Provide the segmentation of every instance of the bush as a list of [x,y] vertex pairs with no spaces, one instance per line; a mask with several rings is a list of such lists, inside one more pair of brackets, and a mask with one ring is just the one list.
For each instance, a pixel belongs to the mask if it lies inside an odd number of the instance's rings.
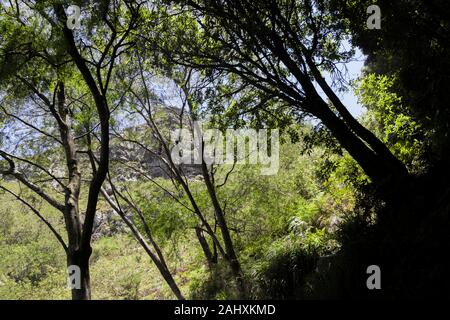
[[311,295],[312,289],[309,277],[313,272],[319,257],[332,251],[332,246],[323,230],[318,230],[314,231],[308,230],[302,236],[290,235],[276,241],[270,248],[265,258],[260,262],[254,266],[251,275],[255,284],[252,291],[253,297],[257,299],[298,299],[305,298]]

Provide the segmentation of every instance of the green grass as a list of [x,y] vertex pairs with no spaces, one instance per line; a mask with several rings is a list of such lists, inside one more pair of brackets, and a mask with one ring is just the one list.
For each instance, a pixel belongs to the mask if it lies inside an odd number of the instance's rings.
[[[0,193],[0,274],[0,299],[70,299],[70,291],[66,287],[66,278],[65,273],[66,263],[63,249],[48,229],[32,212],[8,195]],[[93,251],[91,258],[91,283],[93,299],[174,299],[173,295],[149,257],[135,240],[129,234],[117,234],[110,237],[102,237],[92,243]],[[195,245],[187,238],[175,251],[170,243],[167,243],[165,250],[171,263],[171,267],[175,272],[175,278],[184,293],[188,296],[190,288],[187,279],[192,273],[191,268],[201,270],[202,266],[196,262],[197,258],[196,249],[190,250]],[[61,214],[45,204],[38,204],[39,210],[65,235]],[[18,184],[8,183],[8,187],[16,193],[18,190]]]

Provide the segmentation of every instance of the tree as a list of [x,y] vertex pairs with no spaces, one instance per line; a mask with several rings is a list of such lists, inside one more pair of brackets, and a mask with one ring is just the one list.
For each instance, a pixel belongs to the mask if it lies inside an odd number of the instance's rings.
[[426,170],[426,164],[424,160],[425,140],[423,129],[410,113],[409,108],[393,90],[393,86],[398,79],[384,75],[368,74],[360,80],[356,93],[361,102],[367,109],[362,120],[367,127],[379,137],[408,168],[411,173],[417,173]]
[[420,141],[424,144],[426,152],[421,157],[431,166],[437,165],[440,170],[446,170],[448,159],[450,115],[448,106],[450,102],[450,97],[447,87],[450,64],[449,50],[450,6],[448,1],[436,0],[410,0],[392,1],[380,0],[375,3],[380,7],[382,16],[382,28],[378,30],[369,30],[364,27],[367,16],[362,9],[374,3],[374,1],[331,1],[335,18],[341,21],[342,28],[347,28],[351,34],[353,43],[362,49],[367,58],[366,67],[367,73],[373,73],[379,76],[389,76],[395,79],[390,91],[402,98],[403,106],[401,112],[420,125]]
[[[109,167],[109,127],[111,98],[108,93],[118,58],[132,45],[128,41],[138,24],[141,5],[120,1],[102,1],[92,8],[91,15],[87,15],[82,34],[75,33],[68,28],[66,13],[62,4],[49,1],[34,4],[27,1],[16,1],[2,7],[2,44],[0,48],[2,71],[2,94],[11,98],[8,107],[3,107],[4,114],[29,130],[32,135],[50,139],[51,143],[35,151],[22,148],[22,154],[15,154],[2,148],[0,155],[8,164],[2,171],[3,176],[12,176],[63,214],[67,233],[67,245],[62,239],[47,223],[67,253],[67,266],[79,266],[81,287],[72,289],[72,299],[90,299],[91,294],[89,270],[89,260],[92,250],[90,245],[99,195]],[[93,149],[83,150],[80,141],[97,130],[98,136],[98,160],[89,179],[87,203],[83,218],[79,205],[82,177],[79,154],[84,153],[92,160],[96,153]],[[52,150],[55,146],[63,148],[66,173],[63,177],[55,176],[42,161],[42,149]],[[81,119],[82,112],[77,113],[77,106],[89,109],[99,124],[76,137],[74,120]],[[16,162],[21,162],[45,175],[46,179],[35,182],[32,175],[21,171],[29,168],[19,168]],[[57,183],[56,192],[63,192],[63,199],[57,199],[47,192],[48,181]],[[71,81],[74,96],[68,98],[66,83]],[[45,113],[40,121],[33,117],[38,111]],[[11,151],[13,140],[1,145]],[[19,200],[26,203],[25,199],[17,194],[12,194]],[[19,113],[20,108],[27,112],[26,117]],[[73,84],[74,80],[82,80],[81,84]],[[47,133],[47,123],[52,131]],[[10,136],[12,131],[3,131]],[[21,102],[17,109],[15,102]],[[56,124],[57,132],[52,130]],[[96,108],[89,108],[92,103]]]
[[[382,185],[389,181],[400,181],[408,175],[406,168],[375,135],[359,123],[350,113],[324,78],[321,71],[336,72],[336,63],[348,61],[352,53],[341,50],[341,43],[345,38],[345,33],[334,23],[327,6],[321,1],[231,1],[206,0],[202,1],[188,1],[175,1],[176,5],[169,5],[162,11],[159,25],[141,36],[147,40],[148,47],[161,52],[160,57],[176,63],[207,69],[214,74],[226,72],[236,75],[236,88],[250,86],[263,92],[271,98],[289,104],[293,115],[308,115],[320,119],[340,143],[359,164],[376,185]],[[165,40],[155,42],[156,38]],[[318,87],[323,93],[319,93]]]
[[[175,296],[180,300],[184,300],[184,297],[175,281],[169,268],[166,262],[166,260],[159,246],[155,240],[143,213],[129,194],[127,195],[118,190],[114,183],[109,179],[110,184],[113,197],[109,196],[107,192],[102,188],[102,195],[111,206],[119,215],[131,230],[133,235],[149,256],[160,272]],[[122,207],[121,203],[120,198],[131,210],[137,214],[141,223],[143,224],[147,240],[142,235],[131,218],[127,217],[127,212]]]
[[[143,134],[136,136],[115,129],[114,136],[124,143],[131,143],[141,150],[156,157],[160,160],[162,169],[167,176],[172,181],[174,188],[186,196],[189,206],[183,203],[171,192],[165,189],[146,173],[144,168],[127,166],[129,170],[133,170],[165,191],[176,203],[180,204],[196,217],[197,224],[194,229],[198,240],[209,266],[212,270],[217,263],[218,253],[224,259],[229,266],[239,288],[238,294],[242,297],[246,297],[246,287],[244,281],[244,277],[232,240],[223,209],[218,198],[214,181],[214,171],[205,162],[203,153],[198,155],[201,160],[197,167],[203,178],[203,182],[214,211],[214,226],[205,211],[200,207],[197,197],[192,190],[184,166],[176,163],[173,158],[173,143],[170,130],[181,129],[187,129],[193,136],[195,128],[195,121],[200,120],[198,114],[194,111],[196,103],[200,104],[199,100],[194,102],[204,88],[208,85],[195,80],[199,75],[194,76],[195,70],[183,68],[175,68],[170,75],[163,72],[163,76],[175,86],[175,91],[179,91],[179,97],[173,96],[168,92],[164,93],[168,100],[179,98],[180,104],[175,107],[169,107],[164,98],[160,97],[151,90],[151,74],[147,67],[140,53],[136,58],[137,62],[136,74],[128,74],[127,78],[138,79],[128,89],[127,98],[123,105],[125,111],[142,120],[141,128],[148,133],[148,138]],[[166,120],[158,118],[158,113],[165,113]],[[216,230],[218,226],[220,235]],[[211,240],[209,245],[207,238]]]

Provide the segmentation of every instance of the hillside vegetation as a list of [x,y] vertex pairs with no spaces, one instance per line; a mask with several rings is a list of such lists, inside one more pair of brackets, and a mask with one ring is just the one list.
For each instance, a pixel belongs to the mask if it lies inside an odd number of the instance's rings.
[[[0,2],[0,299],[332,299],[341,298],[360,299],[449,298],[450,208],[450,78],[450,3],[446,0],[149,0],[135,1],[113,0],[85,1],[15,0]],[[364,60],[364,67],[356,79],[354,74],[355,59]]]

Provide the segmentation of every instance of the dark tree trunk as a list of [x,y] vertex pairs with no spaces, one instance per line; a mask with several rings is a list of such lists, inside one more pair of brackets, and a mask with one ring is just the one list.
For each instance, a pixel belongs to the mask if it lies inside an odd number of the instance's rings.
[[88,300],[91,298],[89,264],[89,260],[92,250],[89,244],[83,247],[81,246],[82,236],[82,226],[79,213],[79,199],[81,184],[81,174],[78,167],[78,163],[75,140],[73,134],[71,117],[66,102],[64,82],[58,82],[57,101],[57,109],[51,108],[54,115],[58,122],[61,139],[65,153],[66,161],[66,165],[69,177],[69,182],[65,190],[64,209],[63,213],[68,237],[67,263],[68,267],[75,266],[79,268],[79,272],[75,276],[79,278],[75,282],[81,286],[77,288],[72,287],[72,300]]
[[91,250],[87,252],[83,253],[79,251],[71,252],[69,247],[69,252],[67,258],[67,263],[68,267],[75,266],[79,267],[80,272],[79,275],[79,281],[80,287],[78,288],[72,287],[71,291],[72,293],[72,300],[90,300],[91,298],[90,278],[89,265],[89,261]]
[[341,119],[328,108],[323,100],[317,99],[314,103],[317,107],[316,115],[332,133],[332,134],[357,162],[365,172],[372,180],[378,188],[381,196],[388,195],[397,184],[402,182],[407,176],[407,172],[404,166],[398,160],[394,162],[392,154],[388,156],[384,153],[378,154],[367,145],[367,142],[358,137]]
[[399,177],[403,176],[404,177],[408,175],[408,171],[401,161],[396,158],[385,144],[381,141],[369,130],[356,120],[344,105],[322,76],[317,67],[308,56],[306,60],[317,82],[335,107],[342,119],[346,126],[352,131],[351,133],[366,143],[373,151],[377,155],[378,161],[377,161],[380,166],[386,166],[382,169],[388,174],[390,173]]
[[185,300],[185,299],[181,292],[172,275],[170,271],[166,268],[158,266],[158,268],[159,270],[166,282],[169,286],[174,294],[177,298],[179,300]]
[[151,238],[150,240],[153,246],[157,252],[157,256],[154,254],[148,244],[134,225],[125,215],[119,213],[122,218],[129,227],[133,233],[135,237],[144,249],[151,259],[166,282],[177,299],[181,300],[185,299],[181,292],[172,275],[159,248],[155,242]]
[[239,298],[247,298],[247,292],[242,270],[239,261],[235,252],[233,242],[226,221],[222,208],[218,200],[214,185],[211,181],[206,163],[202,160],[202,171],[206,186],[211,200],[213,205],[218,225],[221,231],[222,236],[224,243],[226,254],[226,258],[234,277],[235,277],[239,292],[238,291]]
[[[203,233],[202,229],[198,226],[195,229],[197,238],[199,241],[208,264],[209,269],[212,270],[217,263],[217,254],[216,252],[212,252],[208,243]],[[215,249],[215,245],[213,242],[214,247]]]

